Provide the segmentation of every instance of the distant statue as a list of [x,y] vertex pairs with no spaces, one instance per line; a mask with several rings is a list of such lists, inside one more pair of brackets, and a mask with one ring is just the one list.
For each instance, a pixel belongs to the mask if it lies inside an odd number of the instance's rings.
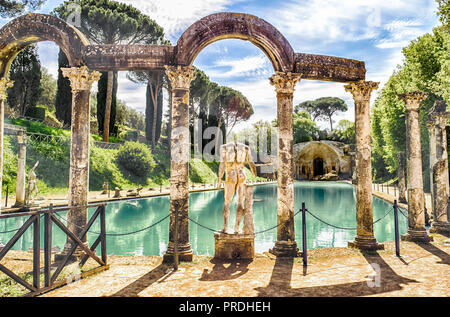
[[37,179],[35,172],[35,170],[37,167],[39,163],[39,161],[37,161],[33,167],[29,172],[27,176],[27,185],[25,201],[25,205],[28,205],[34,201],[34,197],[38,194]]
[[223,145],[220,148],[220,161],[218,179],[218,188],[222,188],[222,179],[225,172],[224,196],[223,219],[223,226],[222,233],[228,233],[228,222],[230,214],[230,207],[234,194],[236,193],[237,202],[236,217],[236,221],[234,231],[235,234],[239,233],[239,228],[240,222],[245,213],[244,199],[246,195],[246,185],[245,164],[248,164],[252,172],[256,177],[256,167],[252,159],[250,148],[243,144],[231,142]]

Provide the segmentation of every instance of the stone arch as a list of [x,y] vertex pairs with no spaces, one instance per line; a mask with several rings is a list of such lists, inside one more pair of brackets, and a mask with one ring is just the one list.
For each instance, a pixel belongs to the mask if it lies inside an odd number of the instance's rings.
[[197,56],[203,48],[212,43],[219,40],[231,38],[245,40],[249,41],[262,50],[267,56],[271,62],[275,71],[288,72],[292,72],[294,67],[294,52],[291,46],[284,36],[273,26],[264,20],[252,15],[240,13],[221,12],[207,16],[196,22],[187,29],[178,40],[176,48],[176,52],[175,63],[179,65],[191,65]]
[[84,65],[82,54],[84,46],[89,45],[89,42],[83,34],[74,27],[62,20],[56,17],[51,15],[30,13],[13,20],[0,29],[0,77],[4,77],[7,73],[10,65],[12,61],[19,52],[28,45],[38,42],[45,41],[51,41],[58,45],[65,53],[72,67],[78,67]]

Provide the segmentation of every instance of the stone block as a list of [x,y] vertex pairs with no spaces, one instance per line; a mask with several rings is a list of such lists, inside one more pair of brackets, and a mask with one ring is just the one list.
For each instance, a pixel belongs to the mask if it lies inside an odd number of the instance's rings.
[[254,259],[254,234],[228,234],[216,232],[214,233],[215,243],[215,259],[227,260],[248,259]]

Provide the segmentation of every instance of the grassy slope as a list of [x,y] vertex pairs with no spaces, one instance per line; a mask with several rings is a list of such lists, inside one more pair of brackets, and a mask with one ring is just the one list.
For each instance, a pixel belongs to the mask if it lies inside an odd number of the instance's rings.
[[[69,168],[70,146],[69,141],[70,131],[66,129],[51,128],[41,123],[22,119],[15,119],[9,122],[26,127],[27,131],[66,137],[66,140],[60,141],[55,139],[51,142],[39,142],[29,139],[27,145],[27,172],[39,159],[39,165],[36,170],[40,195],[51,193],[67,193],[69,181]],[[168,155],[159,148],[152,152],[157,165],[148,178],[135,176],[124,169],[115,161],[118,150],[110,150],[97,147],[93,142],[95,137],[91,136],[90,167],[89,186],[91,190],[102,190],[104,182],[109,182],[111,189],[118,187],[122,189],[150,186],[169,185],[170,161]],[[17,160],[17,142],[14,136],[5,136],[4,145],[4,159],[3,186],[6,190],[6,183],[9,183],[9,191],[12,195],[15,191]],[[217,181],[218,162],[206,162],[199,159],[192,159],[190,163],[190,182],[195,183],[213,183]],[[251,181],[256,178],[246,169],[247,176]]]

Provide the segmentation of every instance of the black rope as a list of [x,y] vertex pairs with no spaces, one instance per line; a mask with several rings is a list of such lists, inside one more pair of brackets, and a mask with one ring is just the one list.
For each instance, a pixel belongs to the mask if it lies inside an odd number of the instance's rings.
[[[331,224],[325,221],[313,214],[308,210],[306,210],[310,215],[319,221],[327,225],[337,229],[348,230],[357,230],[356,226],[355,228],[342,227]],[[389,214],[393,211],[393,209],[389,209],[383,216],[372,223],[372,224],[376,224],[377,223],[383,219]]]
[[[170,217],[170,215],[168,215],[166,216],[154,223],[146,227],[132,232],[122,233],[105,233],[106,236],[123,236],[135,234],[149,229],[157,225],[163,221]],[[57,215],[57,217],[65,221],[69,224],[71,224],[81,229],[84,229],[84,227],[78,225],[68,221],[68,220],[59,215]],[[94,231],[88,230],[89,233],[96,234],[101,234],[100,232],[96,232]]]
[[[22,229],[22,226],[20,227],[19,228],[6,231],[0,232],[0,234],[4,234],[13,232],[17,232],[21,227]],[[41,218],[44,216],[42,215],[39,217]]]
[[[408,219],[408,211],[403,209],[399,207],[398,208],[398,209],[403,216]],[[405,211],[407,214],[406,215],[402,212]]]
[[[190,218],[188,218],[190,221],[199,226],[210,231],[214,232],[218,232],[220,230],[213,229],[201,224],[194,220]],[[281,223],[274,226],[264,230],[260,231],[254,233],[255,235],[263,233],[274,229],[282,225],[284,223]],[[294,214],[294,217],[300,213],[301,211],[300,209],[298,212]]]

